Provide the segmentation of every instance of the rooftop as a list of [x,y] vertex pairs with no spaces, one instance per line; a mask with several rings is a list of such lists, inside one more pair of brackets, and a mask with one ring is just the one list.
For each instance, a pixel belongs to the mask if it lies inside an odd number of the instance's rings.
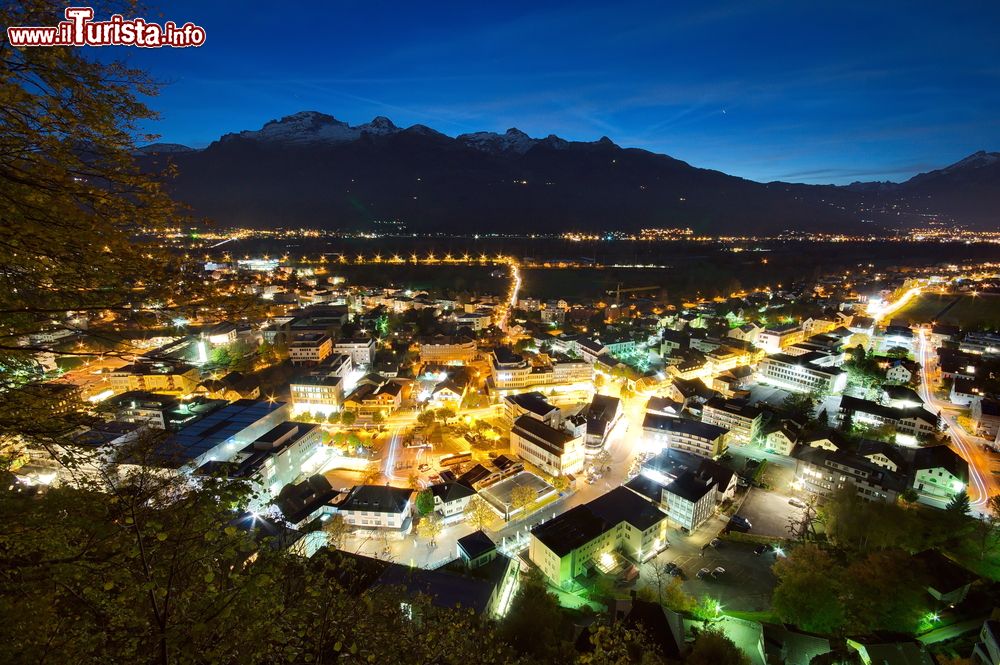
[[643,428],[652,429],[667,432],[673,432],[712,441],[726,434],[728,430],[724,428],[684,418],[677,418],[650,413],[646,413],[643,422]]
[[378,485],[360,485],[354,487],[341,505],[341,510],[374,512],[383,513],[399,513],[404,511],[413,493],[412,489]]
[[555,455],[560,456],[565,452],[565,448],[568,443],[575,439],[573,435],[563,430],[556,429],[537,419],[527,415],[521,415],[514,421],[511,432],[528,439]]

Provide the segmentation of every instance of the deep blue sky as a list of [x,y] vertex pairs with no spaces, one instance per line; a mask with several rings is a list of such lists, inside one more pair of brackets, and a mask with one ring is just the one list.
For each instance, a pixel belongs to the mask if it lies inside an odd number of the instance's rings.
[[759,180],[844,183],[860,179],[904,179],[917,172],[943,166],[980,149],[1000,151],[1000,2],[968,0],[941,2],[868,0],[859,3],[813,1],[663,2],[481,3],[465,2],[174,2],[163,5],[163,19],[195,22],[207,29],[207,43],[202,48],[182,50],[115,49],[168,84],[152,104],[164,117],[151,128],[166,141],[203,146],[226,132],[259,127],[266,121],[302,110],[319,110],[355,125],[385,114],[401,127],[421,122],[449,134],[517,127],[536,137],[554,133],[571,140],[594,140],[605,134],[621,145],[663,152],[697,165]]

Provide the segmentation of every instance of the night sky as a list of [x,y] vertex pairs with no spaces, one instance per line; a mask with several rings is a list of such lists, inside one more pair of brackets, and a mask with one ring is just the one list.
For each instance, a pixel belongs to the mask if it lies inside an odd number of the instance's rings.
[[743,0],[724,4],[666,2],[556,3],[310,2],[292,11],[279,11],[280,2],[170,2],[156,20],[193,21],[207,29],[207,44],[190,50],[114,49],[168,84],[152,105],[164,118],[150,128],[167,141],[202,147],[226,132],[258,128],[266,121],[303,110],[322,111],[355,125],[385,114],[401,127],[420,122],[449,134],[517,127],[536,137],[554,133],[571,140],[595,140],[605,134],[621,145],[663,152],[693,164],[759,180],[847,183],[855,180],[904,179],[918,172],[944,166],[980,149],[1000,151],[1000,3],[990,1],[930,2],[763,2]]

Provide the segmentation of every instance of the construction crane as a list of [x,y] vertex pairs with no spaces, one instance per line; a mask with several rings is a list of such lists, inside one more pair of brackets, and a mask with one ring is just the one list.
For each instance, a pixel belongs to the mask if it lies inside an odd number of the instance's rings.
[[616,307],[620,307],[620,297],[622,293],[627,293],[649,291],[658,290],[662,288],[661,286],[653,286],[633,287],[622,289],[622,283],[618,283],[617,288],[613,291],[607,291],[609,295],[613,293],[616,295],[615,302]]

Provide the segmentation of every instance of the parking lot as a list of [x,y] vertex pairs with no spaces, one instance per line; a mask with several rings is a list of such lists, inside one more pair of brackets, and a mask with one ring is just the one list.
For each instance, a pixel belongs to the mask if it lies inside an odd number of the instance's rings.
[[752,533],[756,535],[785,538],[789,537],[788,524],[791,518],[802,518],[802,509],[789,504],[790,495],[784,493],[753,488],[747,496],[738,514],[748,519],[752,525]]
[[[702,555],[687,555],[678,557],[674,562],[683,570],[683,589],[699,599],[705,596],[718,600],[725,609],[740,611],[760,611],[768,609],[776,580],[771,570],[776,555],[772,551],[757,555],[753,552],[755,544],[723,541],[719,548],[707,548]],[[697,578],[698,571],[703,568],[713,569],[721,567],[727,571],[716,579],[710,577],[703,580]]]

